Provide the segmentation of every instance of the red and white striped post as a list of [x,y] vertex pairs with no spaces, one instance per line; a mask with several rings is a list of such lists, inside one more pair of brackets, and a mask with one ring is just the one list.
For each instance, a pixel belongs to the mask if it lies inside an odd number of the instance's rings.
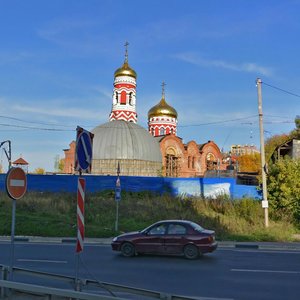
[[80,291],[81,289],[81,282],[78,278],[79,264],[79,256],[83,249],[85,229],[84,214],[85,190],[86,182],[81,173],[91,173],[92,155],[93,149],[93,145],[92,143],[94,134],[78,126],[77,125],[76,132],[76,141],[75,170],[79,172],[78,184],[77,197],[77,231],[76,254],[76,258],[75,265],[76,263],[75,274],[75,290]]
[[83,251],[84,235],[85,231],[84,216],[84,212],[85,192],[85,187],[86,183],[85,178],[79,177],[78,180],[77,201],[77,236],[76,253]]

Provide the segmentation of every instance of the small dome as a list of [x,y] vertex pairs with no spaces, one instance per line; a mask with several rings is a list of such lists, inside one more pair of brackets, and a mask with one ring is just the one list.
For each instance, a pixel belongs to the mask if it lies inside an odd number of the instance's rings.
[[127,61],[126,59],[122,67],[119,68],[115,71],[114,76],[114,77],[123,76],[128,76],[132,77],[136,79],[137,78],[137,74],[136,73],[129,65]]
[[93,160],[114,159],[136,160],[157,162],[161,163],[162,159],[159,143],[151,135],[146,129],[134,123],[120,120],[111,121],[96,127],[91,131],[94,135],[93,142]]
[[163,96],[159,103],[153,107],[148,111],[148,119],[152,117],[161,116],[167,116],[175,118],[177,118],[177,112],[174,108],[167,104],[167,103],[165,100],[164,96]]

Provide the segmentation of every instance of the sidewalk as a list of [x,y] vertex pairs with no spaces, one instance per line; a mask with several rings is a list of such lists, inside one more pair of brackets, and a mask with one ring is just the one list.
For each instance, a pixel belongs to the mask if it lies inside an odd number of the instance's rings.
[[[293,250],[300,251],[300,242],[246,242],[224,241],[218,241],[219,245],[219,248],[225,248],[248,249],[253,249],[276,250]],[[15,236],[15,243],[23,242],[38,243],[53,243],[76,244],[76,238],[64,237],[66,238],[58,237],[47,237],[25,236]],[[110,245],[113,238],[85,238],[84,244],[91,244]],[[11,236],[0,236],[0,242],[11,242]]]

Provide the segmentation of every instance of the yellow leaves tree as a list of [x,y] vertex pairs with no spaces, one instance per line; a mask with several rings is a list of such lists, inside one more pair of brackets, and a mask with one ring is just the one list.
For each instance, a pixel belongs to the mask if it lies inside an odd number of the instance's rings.
[[39,174],[45,174],[45,169],[41,168],[36,168],[34,172],[34,173]]
[[62,157],[59,161],[58,166],[59,172],[63,172],[65,163],[65,159],[63,158]]
[[260,155],[259,153],[256,153],[252,154],[247,154],[239,156],[237,159],[239,166],[239,171],[242,172],[260,172],[261,164],[260,159]]

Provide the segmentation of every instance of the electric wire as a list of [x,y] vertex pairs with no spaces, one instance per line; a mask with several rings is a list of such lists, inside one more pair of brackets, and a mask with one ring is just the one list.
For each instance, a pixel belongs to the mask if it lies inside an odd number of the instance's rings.
[[231,122],[244,120],[249,119],[256,117],[257,117],[257,115],[253,115],[251,116],[240,118],[233,119],[220,121],[211,122],[196,124],[182,125],[177,126],[179,127],[188,127],[199,126],[210,125],[226,123]]
[[264,82],[262,82],[263,84],[270,87],[283,92],[293,96],[298,97],[300,98],[300,95],[296,94],[297,93],[290,92],[284,89],[274,86]]
[[63,125],[52,123],[48,123],[42,122],[30,121],[21,119],[14,117],[0,115],[0,119],[1,118],[12,120],[19,121],[19,122],[35,124],[51,126],[68,127],[72,127],[67,125]]
[[10,124],[0,123],[0,126],[9,127],[13,127],[27,129],[37,130],[52,131],[75,131],[75,128],[74,130],[68,129],[49,128],[38,127],[34,127],[21,125],[14,125]]

